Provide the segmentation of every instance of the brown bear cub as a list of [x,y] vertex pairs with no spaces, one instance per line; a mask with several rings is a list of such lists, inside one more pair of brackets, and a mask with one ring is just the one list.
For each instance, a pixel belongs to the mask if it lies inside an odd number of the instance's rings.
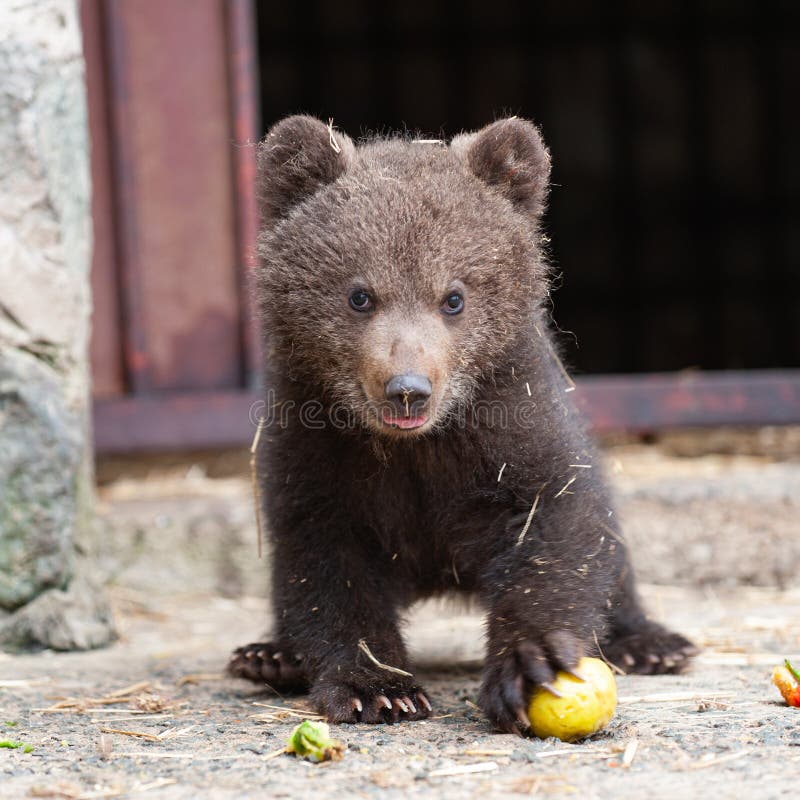
[[401,632],[402,612],[418,599],[447,592],[473,593],[486,608],[488,639],[480,705],[496,728],[517,733],[528,724],[525,708],[534,686],[549,687],[558,670],[574,670],[581,656],[599,652],[628,672],[656,673],[680,671],[694,650],[689,640],[647,619],[642,609],[597,455],[570,401],[572,387],[554,351],[547,323],[548,274],[540,225],[548,191],[550,157],[534,124],[514,117],[445,143],[388,138],[355,145],[348,137],[312,117],[294,116],[277,123],[258,148],[262,226],[258,293],[267,351],[268,418],[259,453],[261,493],[272,544],[273,639],[237,649],[230,662],[230,673],[267,684],[277,691],[308,690],[318,710],[333,722],[388,722],[426,718],[432,705],[413,674]]

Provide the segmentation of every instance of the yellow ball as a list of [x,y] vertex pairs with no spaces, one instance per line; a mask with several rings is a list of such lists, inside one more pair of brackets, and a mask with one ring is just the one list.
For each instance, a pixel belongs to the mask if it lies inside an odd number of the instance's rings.
[[596,658],[582,658],[576,670],[587,679],[582,681],[564,672],[559,672],[553,686],[563,696],[558,698],[543,688],[537,688],[531,699],[528,714],[531,724],[531,733],[541,738],[556,737],[564,741],[572,742],[597,732],[607,725],[615,712],[617,701],[617,690],[614,675],[604,662]]

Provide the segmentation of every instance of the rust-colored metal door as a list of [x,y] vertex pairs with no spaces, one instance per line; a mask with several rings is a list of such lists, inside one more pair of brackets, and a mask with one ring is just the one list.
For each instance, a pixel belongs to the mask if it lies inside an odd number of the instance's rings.
[[91,351],[95,405],[95,435],[99,450],[210,446],[240,441],[248,435],[257,359],[247,297],[247,279],[256,224],[253,191],[253,142],[256,137],[252,6],[248,0],[84,0],[82,8],[91,125],[95,243],[92,278],[94,311]]

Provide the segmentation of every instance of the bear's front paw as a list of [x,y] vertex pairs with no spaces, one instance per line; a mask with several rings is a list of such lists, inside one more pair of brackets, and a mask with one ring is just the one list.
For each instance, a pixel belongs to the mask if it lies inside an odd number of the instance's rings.
[[376,675],[350,673],[346,679],[322,679],[313,686],[310,697],[318,710],[330,723],[395,723],[402,720],[426,719],[433,708],[422,688],[413,684],[393,681],[382,682]]
[[685,637],[666,628],[655,622],[647,621],[638,628],[615,637],[603,646],[603,653],[606,658],[626,673],[649,674],[680,673],[689,666],[691,657],[699,652],[698,648]]
[[256,682],[267,684],[269,688],[279,691],[304,691],[308,689],[308,681],[304,671],[302,657],[275,643],[252,643],[236,649],[228,662],[227,671],[231,676],[243,678]]
[[545,634],[540,637],[523,639],[514,645],[501,646],[495,650],[491,644],[487,656],[483,680],[479,696],[479,704],[495,727],[504,732],[520,734],[530,726],[527,709],[531,694],[537,685],[550,689],[558,671],[574,672],[585,651],[583,643],[575,635],[563,630]]

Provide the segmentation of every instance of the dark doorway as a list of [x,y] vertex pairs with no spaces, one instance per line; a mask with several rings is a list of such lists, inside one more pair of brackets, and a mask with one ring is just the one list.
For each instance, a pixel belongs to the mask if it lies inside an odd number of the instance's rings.
[[256,0],[263,129],[288,113],[302,111],[331,119],[352,136],[404,128],[440,137],[479,127],[504,113],[523,115],[539,122],[554,155],[554,183],[548,220],[554,262],[561,277],[554,299],[554,317],[562,330],[567,360],[580,372],[647,372],[699,367],[705,369],[800,367],[800,115],[797,110],[797,81],[800,76],[800,7],[791,2],[704,0],[594,3],[584,0],[529,2],[522,0],[401,2]]

